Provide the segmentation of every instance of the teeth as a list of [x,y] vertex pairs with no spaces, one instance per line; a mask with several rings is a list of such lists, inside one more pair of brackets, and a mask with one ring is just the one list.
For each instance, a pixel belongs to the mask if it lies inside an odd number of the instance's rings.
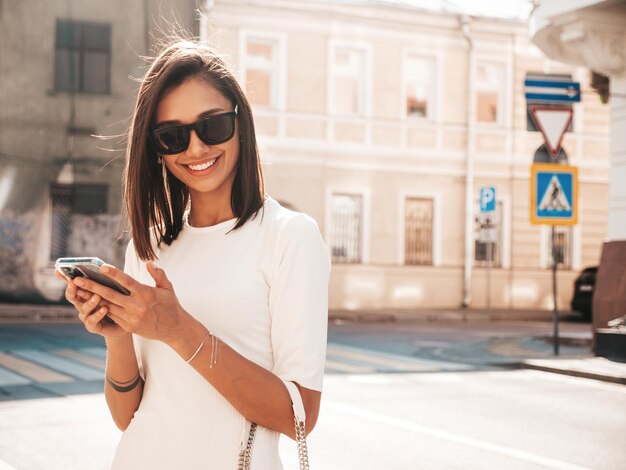
[[214,159],[206,163],[198,165],[188,165],[189,168],[195,171],[199,171],[204,170],[210,167],[216,162],[217,158]]

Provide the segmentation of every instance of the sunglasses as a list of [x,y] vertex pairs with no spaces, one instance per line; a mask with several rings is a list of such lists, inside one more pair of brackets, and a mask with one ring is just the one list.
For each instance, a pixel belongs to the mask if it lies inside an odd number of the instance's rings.
[[156,152],[160,155],[168,155],[181,153],[188,148],[190,141],[190,136],[191,130],[194,130],[201,141],[207,145],[216,145],[228,141],[233,137],[235,130],[235,118],[237,114],[237,107],[236,105],[234,111],[211,115],[203,118],[193,123],[186,125],[174,125],[157,128],[151,132],[151,141]]

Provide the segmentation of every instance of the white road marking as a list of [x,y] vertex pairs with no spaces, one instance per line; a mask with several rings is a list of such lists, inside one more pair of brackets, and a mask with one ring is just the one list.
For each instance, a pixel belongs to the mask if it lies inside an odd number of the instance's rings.
[[94,368],[99,369],[103,371],[105,370],[106,362],[104,359],[98,358],[92,355],[86,354],[76,350],[70,349],[57,349],[49,351],[55,354],[67,358],[72,359],[76,361]]
[[31,383],[31,381],[24,377],[20,375],[14,373],[9,370],[0,367],[0,386],[7,386],[26,385]]
[[362,365],[357,365],[343,362],[327,358],[326,361],[326,367],[335,371],[351,373],[357,374],[366,373],[372,373],[377,371],[374,367],[369,367]]
[[85,366],[79,363],[43,351],[30,349],[12,351],[13,355],[18,356],[22,358],[39,364],[80,379],[85,380],[102,380],[104,376],[103,372],[90,367]]
[[343,356],[347,358],[362,361],[371,364],[377,364],[399,370],[405,371],[409,370],[422,371],[451,370],[474,370],[473,366],[465,364],[451,362],[430,360],[367,349],[335,343],[329,343],[327,347],[328,354],[336,357]]
[[588,467],[584,467],[509,447],[431,427],[400,419],[387,416],[352,406],[332,401],[323,401],[322,406],[328,409],[386,425],[417,433],[431,437],[483,450],[554,469],[563,470],[593,470]]
[[36,382],[41,383],[70,382],[74,380],[73,378],[67,376],[51,370],[27,360],[21,359],[6,353],[0,351],[0,366],[13,371]]

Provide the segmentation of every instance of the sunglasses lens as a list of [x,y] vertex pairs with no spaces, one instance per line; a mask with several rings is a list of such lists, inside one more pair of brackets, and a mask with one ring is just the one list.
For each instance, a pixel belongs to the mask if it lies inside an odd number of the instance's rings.
[[222,143],[228,141],[234,134],[234,116],[230,113],[210,117],[198,122],[195,129],[198,135],[203,142],[209,145]]
[[154,134],[154,138],[158,151],[165,154],[173,154],[181,152],[187,148],[189,140],[189,130],[183,127],[173,128],[160,131]]

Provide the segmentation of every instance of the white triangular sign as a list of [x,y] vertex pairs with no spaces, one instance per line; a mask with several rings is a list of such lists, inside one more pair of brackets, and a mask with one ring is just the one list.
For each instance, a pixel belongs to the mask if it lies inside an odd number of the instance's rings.
[[542,198],[539,206],[539,210],[544,211],[571,211],[571,206],[556,175],[553,175],[551,180]]
[[552,157],[556,157],[561,146],[561,142],[564,134],[567,130],[571,121],[573,113],[573,109],[560,108],[538,107],[531,106],[531,115],[537,127],[542,133],[547,147]]

